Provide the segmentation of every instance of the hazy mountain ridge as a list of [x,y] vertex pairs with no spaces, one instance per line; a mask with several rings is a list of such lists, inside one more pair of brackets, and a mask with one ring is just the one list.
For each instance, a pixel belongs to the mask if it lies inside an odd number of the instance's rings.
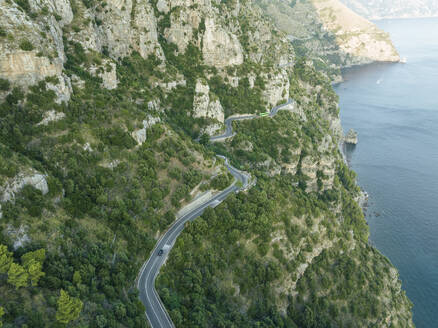
[[413,18],[434,17],[438,17],[438,2],[434,0],[341,0],[344,4],[359,14],[369,19],[400,18]]
[[257,0],[256,3],[260,6],[267,16],[271,17],[273,24],[289,35],[297,51],[302,55],[304,54],[314,60],[315,65],[336,75],[336,69],[341,68],[371,63],[377,61],[398,62],[400,58],[387,33],[379,29],[372,23],[361,17],[349,9],[337,0],[306,0],[302,1],[276,0],[271,1],[263,0]]

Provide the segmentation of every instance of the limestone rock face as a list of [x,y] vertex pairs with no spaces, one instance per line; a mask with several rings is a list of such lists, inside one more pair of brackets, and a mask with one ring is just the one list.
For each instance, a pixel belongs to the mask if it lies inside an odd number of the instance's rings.
[[322,190],[327,190],[331,189],[333,185],[336,168],[335,158],[333,156],[327,155],[323,155],[320,160],[319,167],[323,175],[323,178],[321,179],[322,185]]
[[41,191],[43,195],[47,194],[49,190],[45,175],[42,174],[35,171],[28,173],[20,173],[10,181],[7,181],[3,187],[0,187],[0,199],[2,202],[13,201],[15,198],[15,194],[21,190],[25,185],[30,185],[37,189]]
[[[38,12],[45,8],[49,12],[40,19],[33,19],[19,8],[15,2],[1,1],[0,19],[2,27],[14,37],[3,38],[0,44],[0,78],[8,79],[15,84],[25,87],[29,86],[48,77],[56,76],[60,81],[59,87],[53,89],[61,102],[69,99],[71,90],[65,76],[62,76],[63,65],[66,60],[64,52],[62,27],[66,24],[71,22],[73,15],[69,2],[64,0],[57,1],[51,0],[43,0],[39,1],[28,1],[33,12]],[[55,20],[54,14],[58,15],[61,19]],[[28,47],[22,47],[23,42],[27,42]]]
[[316,191],[318,190],[317,179],[318,164],[318,160],[315,158],[310,157],[312,156],[306,156],[302,161],[301,166],[301,170],[304,175],[308,177],[306,192]]
[[102,78],[102,86],[109,90],[117,88],[118,83],[116,71],[116,64],[113,62],[108,60],[104,60],[106,61],[103,61],[102,65],[98,67],[96,66],[91,67],[90,71],[92,75],[96,76],[96,75]]
[[158,0],[157,3],[157,9],[159,12],[168,13],[170,9],[168,4],[166,0]]
[[131,135],[138,144],[141,145],[146,141],[146,128],[141,128],[143,129],[140,129],[133,131]]
[[291,148],[293,149],[288,149],[291,151],[292,155],[291,160],[287,163],[283,164],[283,170],[286,174],[290,174],[295,175],[297,172],[300,159],[301,149],[302,148],[295,148],[297,149]]
[[172,81],[166,82],[157,82],[153,83],[154,87],[158,87],[158,86],[165,90],[167,92],[171,91],[171,90],[176,88],[179,86],[186,86],[187,82],[184,78],[183,76],[177,76],[177,79]]
[[93,21],[97,20],[101,22],[100,26],[90,23],[83,26],[80,31],[71,34],[68,38],[82,44],[85,49],[89,49],[100,52],[105,48],[113,59],[118,59],[129,55],[133,50],[137,51],[144,59],[153,54],[163,60],[165,56],[158,40],[157,25],[157,20],[154,14],[153,8],[148,0],[138,0],[134,3],[130,0],[123,1],[117,0],[112,0],[107,2],[106,10],[96,11],[92,8],[87,8],[83,7],[84,13],[84,18]]
[[147,103],[148,110],[150,110],[159,111],[160,109],[160,100],[158,99],[154,99],[156,100],[152,100]]
[[6,233],[13,242],[13,246],[14,250],[16,250],[21,247],[22,247],[27,243],[31,241],[27,233],[28,231],[28,227],[24,225],[20,225],[20,227],[15,229],[12,225],[8,225],[7,230],[6,228]]
[[55,102],[59,104],[63,102],[68,102],[70,99],[71,95],[73,92],[71,81],[71,80],[68,76],[63,73],[62,74],[57,76],[57,78],[58,82],[55,84],[50,82],[46,84],[47,89],[54,91],[56,96]]
[[[30,6],[32,11],[37,13],[48,9],[48,14],[41,15],[38,20],[32,18],[24,12],[13,2],[2,1],[0,13],[1,26],[15,38],[2,38],[0,45],[0,78],[5,78],[16,84],[27,87],[47,77],[56,76],[60,80],[59,84],[48,87],[54,90],[60,102],[69,100],[72,92],[71,85],[69,78],[62,74],[66,60],[63,37],[81,43],[84,49],[102,52],[105,48],[111,57],[117,59],[130,54],[133,50],[138,51],[143,58],[147,58],[150,54],[154,54],[160,59],[164,60],[164,54],[158,41],[157,22],[151,3],[147,0],[137,0],[134,7],[132,0],[123,1],[115,0],[108,1],[105,10],[96,10],[96,8],[86,8],[81,1],[75,3],[78,11],[77,15],[81,15],[85,23],[80,26],[80,30],[71,32],[63,36],[63,26],[71,23],[73,19],[73,13],[69,0],[29,0]],[[111,89],[118,87],[115,71],[115,64],[109,63],[110,69],[105,69],[100,75],[103,80],[104,87]],[[20,43],[25,39],[34,47],[30,50],[21,50]]]
[[7,78],[13,81],[17,81],[19,84],[28,85],[34,84],[43,78],[56,75],[60,75],[62,71],[62,63],[58,61],[56,62],[51,62],[47,57],[38,57],[36,51],[25,51],[17,50],[17,51],[3,55],[0,60],[0,76]]
[[54,110],[52,110],[45,113],[44,114],[43,120],[36,125],[47,125],[51,122],[57,121],[62,119],[66,116],[65,115],[63,112],[57,112]]
[[222,123],[224,122],[224,111],[220,102],[218,99],[211,99],[210,94],[210,89],[207,83],[202,80],[198,80],[196,84],[195,94],[193,108],[193,117],[201,117],[214,119]]
[[164,60],[165,58],[162,48],[158,40],[157,21],[151,4],[146,0],[140,0],[142,1],[137,1],[134,13],[134,22],[136,27],[133,31],[133,36],[131,40],[131,44],[134,49],[138,51],[143,58],[147,58],[151,54],[155,54],[159,59]]
[[343,131],[340,118],[338,117],[334,118],[331,118],[330,121],[330,128],[334,135],[342,139]]
[[216,24],[213,18],[207,18],[205,21],[205,32],[203,38],[203,46],[202,50],[204,61],[207,65],[211,65],[217,67],[224,67],[234,65],[238,65],[243,63],[243,52],[240,43],[235,35],[227,33],[222,27]]
[[99,27],[94,27],[95,31],[96,46],[98,47],[97,51],[101,51],[103,47],[107,47],[110,56],[115,59],[121,58],[129,54],[131,51],[130,47],[132,34],[131,27],[131,13],[133,9],[133,5],[131,0],[122,1],[118,0],[107,1],[109,9],[101,12],[94,12],[91,7],[88,11],[90,17],[97,17],[103,24]]
[[270,108],[276,105],[280,102],[289,99],[289,94],[290,84],[288,76],[286,70],[281,70],[270,78],[266,77],[267,81],[265,90],[263,95]]
[[66,25],[71,23],[73,19],[73,12],[69,0],[29,0],[29,3],[33,10],[37,10],[44,6],[47,7],[50,13],[55,13],[61,17],[60,24],[62,26]]
[[113,89],[117,88],[118,82],[116,72],[116,67],[115,63],[109,63],[109,68],[106,69],[101,75],[101,77],[103,81],[103,86],[108,89]]
[[217,123],[213,123],[202,129],[200,134],[206,134],[210,136],[212,136],[216,135],[222,130],[223,126],[222,124]]
[[356,145],[358,142],[358,136],[357,132],[352,129],[350,129],[344,139],[344,142],[350,144]]
[[148,116],[142,123],[144,128],[133,131],[131,135],[138,144],[141,145],[146,141],[147,133],[147,129],[160,122],[161,122],[161,118],[157,117]]
[[188,44],[193,38],[193,28],[197,28],[200,20],[199,14],[197,11],[185,10],[180,10],[171,14],[171,26],[165,30],[165,35],[166,39],[171,42],[177,45],[179,53],[184,53]]

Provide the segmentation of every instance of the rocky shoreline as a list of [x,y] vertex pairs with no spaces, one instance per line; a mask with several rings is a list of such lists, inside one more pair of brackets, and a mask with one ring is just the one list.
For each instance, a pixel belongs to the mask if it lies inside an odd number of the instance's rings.
[[[350,129],[346,136],[340,141],[339,148],[340,151],[345,164],[351,169],[352,169],[350,161],[347,154],[348,151],[353,151],[356,146],[357,142],[357,132],[352,129]],[[361,188],[361,190],[357,198],[356,199],[357,202],[361,208],[365,216],[368,208],[368,204],[369,194]],[[348,142],[353,140],[347,140],[347,138],[350,132],[354,132],[355,136],[355,144],[354,142]],[[351,149],[349,150],[346,148],[350,148],[351,146]]]

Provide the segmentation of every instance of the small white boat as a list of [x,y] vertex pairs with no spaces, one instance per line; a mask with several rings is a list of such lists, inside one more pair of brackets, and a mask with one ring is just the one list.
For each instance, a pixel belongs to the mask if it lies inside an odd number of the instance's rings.
[[405,57],[401,59],[400,62],[401,63],[405,64],[406,62],[407,64],[407,58]]

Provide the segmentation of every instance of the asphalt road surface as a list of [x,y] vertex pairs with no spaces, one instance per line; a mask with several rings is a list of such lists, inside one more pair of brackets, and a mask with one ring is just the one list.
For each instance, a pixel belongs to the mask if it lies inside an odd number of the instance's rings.
[[[184,228],[186,223],[195,219],[201,215],[207,207],[215,207],[228,197],[229,194],[244,190],[250,187],[250,175],[237,169],[230,165],[226,157],[217,155],[225,160],[225,164],[230,173],[234,176],[235,180],[233,184],[213,197],[208,201],[200,205],[183,216],[177,219],[173,224],[158,241],[149,258],[142,267],[139,274],[137,286],[139,290],[139,297],[146,309],[146,315],[152,328],[168,328],[175,327],[170,317],[160,299],[155,288],[155,281],[161,267],[164,263],[177,238]],[[260,116],[255,115],[240,116],[242,117],[228,118],[225,122],[226,130],[224,134],[210,138],[211,142],[225,139],[233,136],[232,126],[232,122],[238,120],[253,119]],[[269,114],[270,118],[274,116],[284,107],[292,103],[291,99],[287,103],[274,107]],[[237,181],[241,182],[241,187],[237,186]],[[158,254],[162,251],[161,255]]]
[[[159,297],[155,289],[155,281],[161,267],[164,263],[178,236],[184,228],[186,222],[194,220],[201,215],[207,207],[214,207],[221,203],[231,193],[247,188],[250,178],[249,174],[242,172],[231,166],[226,158],[219,156],[225,159],[226,166],[231,174],[235,177],[236,181],[230,186],[215,196],[207,202],[202,204],[177,220],[167,231],[157,243],[150,257],[141,269],[138,281],[139,296],[146,309],[146,314],[150,324],[154,328],[163,327],[174,327],[172,322]],[[236,183],[238,181],[242,182],[242,187],[238,187]],[[163,254],[159,257],[158,252],[163,249]]]
[[[217,141],[221,141],[234,136],[235,134],[234,132],[233,134],[232,123],[235,121],[245,120],[252,119],[260,117],[260,116],[253,114],[255,115],[247,115],[235,117],[230,117],[225,120],[225,125],[226,129],[224,133],[220,135],[211,137],[210,141],[214,142]],[[286,103],[276,106],[272,108],[269,114],[269,117],[273,117],[277,114],[279,110],[281,110],[285,107],[293,103],[293,99],[289,99]]]

